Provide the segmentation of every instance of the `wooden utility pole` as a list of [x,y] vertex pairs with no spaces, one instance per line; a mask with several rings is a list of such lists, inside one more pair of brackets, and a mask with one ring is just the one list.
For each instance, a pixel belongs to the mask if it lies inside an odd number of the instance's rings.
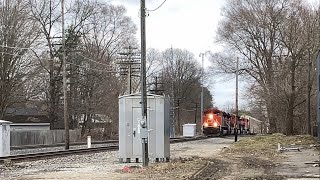
[[137,62],[140,61],[140,54],[139,56],[137,52],[133,51],[138,48],[129,46],[129,47],[124,48],[129,50],[126,52],[117,53],[122,56],[118,58],[117,59],[121,60],[116,64],[120,64],[120,68],[121,72],[120,75],[126,75],[127,77],[128,84],[127,86],[128,90],[128,94],[131,94],[132,92],[132,77],[135,76],[140,76],[135,74],[138,72],[137,70],[139,70],[139,74],[140,72],[140,68],[141,62]]
[[131,80],[132,74],[132,64],[129,64],[128,71],[128,94],[131,94],[132,90],[131,92],[132,88],[132,78]]
[[[148,128],[147,125],[147,103],[146,82],[146,42],[145,21],[146,11],[145,4],[145,0],[141,0],[140,3],[140,17],[141,23],[140,21],[141,31],[141,73],[140,77],[141,81],[141,103],[142,117],[142,121],[143,123],[141,124],[143,132]],[[142,135],[142,156],[143,166],[148,166],[148,160],[149,162],[148,155],[148,135],[147,133]]]
[[[202,61],[201,76],[201,123],[203,119],[204,101],[204,87],[203,89],[204,83],[204,57],[205,53],[200,53],[201,58],[202,56]],[[203,132],[202,125],[201,126],[201,133]]]
[[194,122],[197,126],[197,113],[198,103],[195,103],[195,117]]
[[62,22],[62,48],[63,70],[63,86],[64,104],[64,117],[65,135],[65,149],[68,150],[69,148],[69,129],[68,114],[67,97],[67,85],[66,68],[66,62],[65,55],[66,57],[65,46],[65,37],[64,20],[64,0],[61,0],[61,4]]
[[319,49],[316,61],[317,61],[317,135],[319,142],[320,140],[320,49]]
[[308,72],[307,89],[307,134],[311,135],[311,114],[310,99],[311,83],[311,69],[312,63],[310,59],[310,50],[309,52],[309,57],[308,68]]
[[181,131],[179,130],[181,130],[180,127],[180,100],[181,99],[177,98],[177,120],[178,132],[179,136]]
[[156,76],[154,77],[155,81],[149,84],[150,86],[154,85],[154,89],[150,89],[149,91],[157,95],[163,95],[164,90],[163,89],[163,85],[162,81],[163,81],[162,79],[158,80],[160,79]]
[[234,133],[235,135],[235,142],[237,142],[238,126],[238,68],[239,58],[237,58],[236,65],[236,110],[235,125],[235,129],[234,127],[235,131]]
[[[320,141],[320,48],[318,49],[317,60],[316,58],[317,64],[317,80],[318,84],[317,89],[317,104],[318,102],[317,107],[317,133],[318,141]],[[319,14],[320,12],[320,0],[319,0],[318,11]],[[320,42],[320,33],[318,33],[318,39]],[[319,27],[320,25],[320,21],[318,21]],[[319,18],[319,15],[318,16]]]
[[[175,126],[176,120],[175,121],[176,116],[175,110],[176,110],[175,96],[174,89],[175,89],[174,78],[172,74],[171,77],[172,75],[171,84],[171,85],[172,101],[171,99],[172,105],[171,104],[172,109],[172,116],[171,121],[172,129],[171,133],[172,132],[171,136],[172,138],[175,137],[176,131],[175,132],[176,128]],[[171,59],[173,63],[174,57],[173,48],[171,45]]]

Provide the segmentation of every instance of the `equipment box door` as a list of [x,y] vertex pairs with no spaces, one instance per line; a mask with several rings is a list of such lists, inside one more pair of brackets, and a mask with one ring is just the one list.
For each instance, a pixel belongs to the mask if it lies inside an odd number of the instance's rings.
[[[132,94],[119,97],[119,155],[120,161],[125,160],[127,161],[139,159],[142,157],[142,141],[140,135],[140,120],[142,119],[141,106],[140,102],[141,98],[140,94]],[[169,120],[170,104],[168,99],[163,96],[148,94],[147,99],[147,114],[148,136],[148,140],[149,158],[164,158],[168,159],[170,155],[170,131]]]

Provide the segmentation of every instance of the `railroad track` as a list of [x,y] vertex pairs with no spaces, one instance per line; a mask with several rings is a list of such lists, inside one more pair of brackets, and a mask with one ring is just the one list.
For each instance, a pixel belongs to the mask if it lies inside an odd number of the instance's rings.
[[199,170],[190,177],[189,180],[205,179],[211,179],[212,174],[213,176],[214,171],[211,170],[210,166],[212,166],[212,163],[210,162],[206,162],[206,164],[202,166]]
[[[17,150],[30,149],[47,148],[58,147],[65,146],[65,144],[63,143],[59,143],[57,144],[52,144],[34,145],[30,145],[16,146],[12,146],[11,145],[10,150]],[[94,141],[90,143],[92,144],[113,144],[118,143],[118,140],[108,140],[106,141]],[[175,142],[179,142],[181,140],[186,139],[183,141],[189,141],[187,140],[191,138],[184,138],[178,137],[180,138],[170,138],[170,141]],[[83,145],[87,145],[87,142],[76,142],[74,143],[70,143],[70,146],[76,146]],[[199,137],[195,137],[201,139],[201,138],[205,138],[200,136]],[[196,138],[192,138],[190,139],[194,139]]]
[[[0,157],[0,163],[11,162],[23,161],[28,160],[34,160],[44,158],[50,158],[54,157],[65,156],[73,154],[77,154],[90,153],[106,151],[118,150],[119,148],[120,147],[113,145],[108,146],[99,147],[91,148],[76,149],[64,150],[56,151],[37,153],[24,154],[8,156],[4,157]],[[189,138],[172,138],[170,139],[170,143],[176,143],[192,141],[201,140],[211,138],[209,137],[203,137],[199,136],[201,137]],[[116,143],[119,141],[114,141],[111,143]]]
[[[14,150],[29,149],[47,148],[58,147],[65,146],[65,144],[63,143],[59,143],[57,144],[50,144],[36,145],[32,145],[16,146],[12,146],[11,145],[10,150]],[[90,143],[92,144],[107,144],[118,143],[118,140],[109,140],[107,141],[94,141]],[[87,145],[87,142],[76,142],[74,143],[70,143],[70,146],[76,146],[83,145]]]
[[104,147],[90,148],[76,149],[66,150],[56,151],[37,153],[23,154],[10,156],[4,157],[0,157],[0,163],[3,163],[7,161],[15,161],[32,160],[37,159],[54,157],[63,156],[74,154],[78,154],[90,152],[96,152],[105,151],[118,150],[118,146],[106,146]]

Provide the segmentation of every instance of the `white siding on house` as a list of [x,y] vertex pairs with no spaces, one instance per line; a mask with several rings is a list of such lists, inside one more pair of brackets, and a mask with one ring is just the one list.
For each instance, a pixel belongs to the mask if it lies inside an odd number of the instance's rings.
[[13,123],[11,124],[10,125],[10,129],[11,131],[20,130],[50,130],[50,123]]

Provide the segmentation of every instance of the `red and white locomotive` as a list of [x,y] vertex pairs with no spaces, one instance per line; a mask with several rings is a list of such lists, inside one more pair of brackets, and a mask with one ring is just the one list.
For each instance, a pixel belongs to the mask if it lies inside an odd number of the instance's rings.
[[223,120],[221,113],[223,113],[219,110],[214,108],[210,108],[203,111],[202,128],[204,134],[206,135],[221,134],[221,132],[223,132],[224,123]]
[[[203,111],[202,128],[203,134],[208,136],[215,135],[223,135],[230,134],[234,133],[235,124],[236,120],[235,121],[236,117],[235,115],[224,112],[216,108],[208,108]],[[239,117],[238,115],[238,132],[239,134],[246,133],[250,133],[250,123],[248,119],[244,117]]]

